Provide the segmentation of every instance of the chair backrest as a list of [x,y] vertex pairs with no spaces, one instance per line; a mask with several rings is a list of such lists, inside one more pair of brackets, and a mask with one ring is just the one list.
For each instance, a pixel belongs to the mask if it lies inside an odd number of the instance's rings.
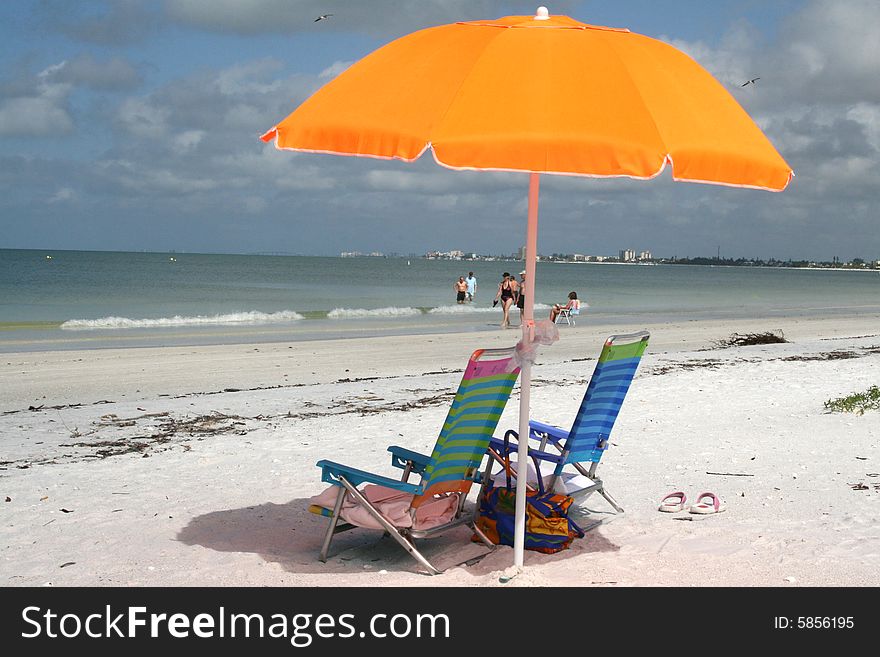
[[431,460],[423,473],[421,484],[423,492],[414,499],[412,506],[416,507],[435,494],[446,492],[458,492],[467,493],[473,482],[510,395],[520,370],[514,363],[515,348],[474,351],[471,357],[431,455]]
[[563,448],[566,457],[556,470],[560,470],[565,463],[592,462],[597,464],[608,445],[608,438],[650,337],[647,331],[624,335],[613,335],[606,340],[581,404]]

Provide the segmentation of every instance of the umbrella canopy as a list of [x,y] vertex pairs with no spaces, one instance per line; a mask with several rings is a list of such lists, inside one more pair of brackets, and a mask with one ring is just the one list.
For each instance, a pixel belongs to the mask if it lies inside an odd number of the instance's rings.
[[464,22],[425,29],[396,40],[359,61],[322,88],[262,138],[283,149],[415,160],[429,147],[440,164],[454,168],[577,174],[590,176],[652,178],[671,163],[674,179],[780,190],[787,185],[793,172],[752,120],[720,83],[686,54],[658,40],[624,30],[588,25],[566,17],[513,16],[491,21]]
[[[650,179],[671,165],[673,179],[781,191],[790,183],[793,171],[733,97],[712,76],[687,55],[665,43],[626,30],[585,24],[564,16],[552,16],[541,6],[535,16],[510,16],[495,20],[464,22],[425,29],[397,39],[362,59],[323,87],[261,138],[282,149],[413,161],[430,148],[437,162],[454,169],[522,171],[530,174],[525,270],[530,287],[523,312],[525,339],[528,343],[534,332],[539,174],[544,173]],[[521,372],[519,463],[526,463],[531,366],[524,362]],[[523,565],[526,486],[523,478],[517,480],[514,566]]]

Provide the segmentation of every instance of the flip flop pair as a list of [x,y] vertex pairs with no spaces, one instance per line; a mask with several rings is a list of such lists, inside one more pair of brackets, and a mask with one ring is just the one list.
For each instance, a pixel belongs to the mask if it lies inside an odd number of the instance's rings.
[[714,493],[708,492],[701,493],[697,498],[697,502],[689,507],[686,506],[687,502],[687,498],[684,492],[677,491],[668,494],[662,499],[658,510],[667,513],[674,513],[682,511],[688,508],[690,513],[699,514],[711,514],[723,512],[726,508],[724,504]]

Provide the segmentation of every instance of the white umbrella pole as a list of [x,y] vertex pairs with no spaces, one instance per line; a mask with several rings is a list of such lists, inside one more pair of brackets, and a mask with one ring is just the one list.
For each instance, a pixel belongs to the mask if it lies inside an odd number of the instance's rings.
[[[519,413],[519,432],[517,466],[520,475],[516,480],[514,549],[514,566],[522,569],[524,562],[525,530],[528,459],[528,446],[530,401],[531,363],[527,361],[521,366],[520,406]],[[530,342],[534,337],[534,302],[536,290],[536,265],[539,187],[539,173],[531,172],[529,182],[528,215],[526,246],[526,294],[523,311],[523,340]]]

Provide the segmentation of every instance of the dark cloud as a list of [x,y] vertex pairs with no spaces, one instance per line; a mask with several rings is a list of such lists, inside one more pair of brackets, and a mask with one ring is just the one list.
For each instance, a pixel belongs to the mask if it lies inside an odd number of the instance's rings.
[[[309,30],[365,32],[374,35],[390,35],[403,33],[430,26],[458,21],[492,18],[513,13],[532,14],[537,6],[534,1],[460,0],[420,0],[413,2],[402,2],[398,0],[373,0],[358,2],[339,0],[166,0],[165,4],[168,20],[208,31],[247,35],[275,33],[291,33]],[[561,0],[553,4],[554,13],[562,13],[576,3],[565,0]],[[315,24],[315,17],[330,13],[333,17]]]
[[49,67],[38,74],[27,79],[21,77],[4,87],[0,103],[0,137],[35,137],[53,135],[66,135],[73,131],[74,123],[68,107],[68,98],[72,89],[72,85],[54,80],[54,76],[64,65],[60,64]]
[[123,45],[143,40],[157,29],[162,21],[161,6],[153,0],[86,0],[74,2],[67,0],[40,0],[42,22],[53,29],[79,41],[105,45]]
[[134,67],[122,58],[116,57],[101,61],[90,54],[85,53],[49,66],[37,73],[27,70],[31,62],[20,62],[12,67],[11,76],[0,84],[0,137],[34,137],[68,135],[75,131],[76,122],[70,99],[71,95],[78,89],[87,89],[99,92],[111,91],[118,92],[134,89],[140,84],[140,78]]

